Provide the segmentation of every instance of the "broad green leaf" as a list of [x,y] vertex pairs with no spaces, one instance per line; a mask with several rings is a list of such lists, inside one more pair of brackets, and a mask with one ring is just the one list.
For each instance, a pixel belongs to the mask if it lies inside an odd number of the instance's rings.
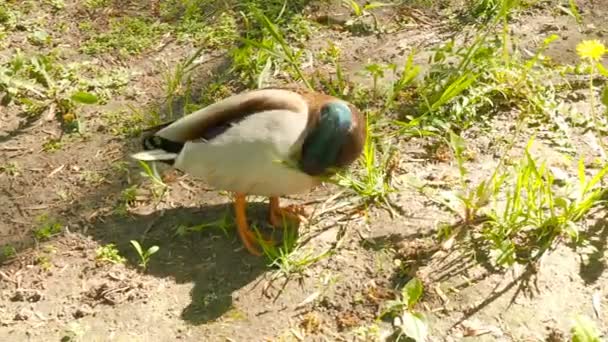
[[404,334],[417,342],[423,342],[427,340],[428,334],[428,328],[425,319],[423,315],[419,313],[414,313],[406,312],[400,317],[401,321],[400,324],[397,325]]
[[365,5],[364,4],[364,9],[367,10],[371,10],[377,8],[391,6],[391,4],[379,2],[372,2]]
[[422,295],[423,291],[423,285],[421,281],[417,278],[413,278],[403,287],[402,292],[403,300],[407,302],[410,308],[415,305]]
[[140,245],[137,241],[133,240],[130,240],[130,242],[136,250],[137,251],[139,255],[143,255],[143,251]]
[[153,245],[155,246],[151,246],[147,251],[147,255],[150,256],[156,253],[160,249],[159,246]]
[[98,102],[98,97],[93,94],[86,92],[82,91],[78,91],[71,95],[71,99],[76,102],[86,104],[94,104]]

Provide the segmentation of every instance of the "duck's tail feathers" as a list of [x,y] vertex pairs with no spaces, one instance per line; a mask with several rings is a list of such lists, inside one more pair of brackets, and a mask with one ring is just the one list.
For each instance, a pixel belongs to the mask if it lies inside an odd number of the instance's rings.
[[131,155],[132,158],[143,161],[160,161],[172,165],[184,146],[184,143],[172,141],[157,135],[151,134],[153,135],[144,136],[142,143],[143,151]]
[[172,164],[178,154],[159,149],[154,149],[156,150],[152,150],[142,151],[137,153],[131,154],[131,157],[137,160],[146,161],[157,161],[166,162]]

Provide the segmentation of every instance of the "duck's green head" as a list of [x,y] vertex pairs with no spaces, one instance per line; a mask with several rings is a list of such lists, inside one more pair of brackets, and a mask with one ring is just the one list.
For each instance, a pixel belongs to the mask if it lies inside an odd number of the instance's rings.
[[327,103],[321,108],[319,120],[314,128],[310,131],[303,144],[300,165],[300,169],[306,173],[315,176],[321,175],[327,173],[330,169],[340,167],[344,158],[342,155],[343,147],[351,134],[351,128],[353,124],[353,113],[348,105],[340,101],[333,101]]

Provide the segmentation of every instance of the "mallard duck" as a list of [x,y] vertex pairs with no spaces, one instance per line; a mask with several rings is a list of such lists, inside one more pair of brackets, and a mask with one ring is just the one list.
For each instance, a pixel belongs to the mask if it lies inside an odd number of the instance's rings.
[[179,170],[201,179],[216,189],[234,192],[235,219],[239,235],[245,248],[254,255],[261,255],[252,232],[248,225],[246,213],[246,195],[269,196],[269,221],[273,227],[281,227],[284,219],[300,221],[302,208],[298,206],[280,207],[279,196],[305,192],[321,183],[324,178],[349,165],[361,154],[366,138],[365,121],[359,110],[350,103],[322,93],[286,88],[265,88],[233,95],[174,121],[147,129],[143,139],[143,151],[131,155],[138,160],[145,161],[164,162]]

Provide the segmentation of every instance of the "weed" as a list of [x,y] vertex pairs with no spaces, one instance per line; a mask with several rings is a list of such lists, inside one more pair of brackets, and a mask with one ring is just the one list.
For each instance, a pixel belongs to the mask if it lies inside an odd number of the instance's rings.
[[136,137],[141,133],[142,129],[147,123],[146,119],[141,111],[135,111],[122,110],[115,112],[108,112],[103,114],[103,118],[110,131],[113,135],[125,137]]
[[[450,131],[450,137],[449,144],[452,149],[458,165],[459,172],[460,186],[459,190],[442,193],[443,203],[455,212],[460,215],[463,225],[468,225],[474,222],[479,217],[478,212],[484,207],[489,204],[489,200],[492,194],[490,182],[486,180],[482,181],[473,188],[469,187],[468,182],[468,171],[464,165],[465,161],[464,155],[466,148],[464,139]],[[450,203],[458,203],[458,206],[454,206]]]
[[136,201],[137,195],[137,186],[133,185],[121,191],[120,198],[116,207],[114,210],[117,214],[122,215],[127,215],[130,206]]
[[46,31],[42,30],[38,30],[33,32],[28,36],[28,41],[34,45],[39,46],[46,46],[50,45],[51,41],[51,37],[50,36]]
[[92,35],[85,41],[81,47],[82,52],[92,55],[108,52],[116,52],[122,56],[136,55],[151,47],[158,42],[161,35],[169,30],[169,25],[156,22],[152,22],[148,19],[141,17],[125,17],[121,18],[110,19],[109,31]]
[[580,315],[575,318],[573,326],[571,330],[573,335],[572,342],[600,342],[601,340],[599,331],[594,322],[588,317],[584,315]]
[[237,23],[235,19],[235,14],[230,12],[225,12],[220,14],[211,22],[205,20],[198,15],[191,17],[184,17],[176,27],[175,29],[178,40],[183,41],[193,41],[206,49],[215,49],[230,45],[237,39]]
[[277,272],[273,275],[273,280],[281,276],[289,279],[290,275],[301,274],[311,265],[333,254],[335,247],[331,247],[323,252],[316,253],[312,250],[304,250],[298,244],[298,238],[297,231],[286,224],[283,230],[283,235],[282,244],[277,246],[264,240],[256,227],[254,227],[258,244],[262,247],[262,251],[269,263],[269,267],[274,267],[278,268]]
[[374,25],[373,30],[378,30],[379,26],[378,18],[370,11],[377,8],[388,6],[391,6],[391,4],[378,2],[368,2],[362,6],[353,0],[343,0],[342,3],[351,9],[353,18],[349,20],[345,23],[345,26],[354,32],[366,32],[369,30],[365,24],[362,20],[365,16],[372,16],[374,20]]
[[35,239],[39,241],[47,240],[56,235],[60,234],[62,230],[62,224],[56,220],[48,217],[48,215],[44,214],[36,217],[36,227],[33,231]]
[[258,88],[265,84],[273,64],[279,68],[283,65],[276,63],[284,63],[288,71],[297,81],[302,81],[309,89],[313,89],[310,81],[304,74],[301,67],[301,60],[304,54],[303,50],[294,48],[289,44],[278,26],[271,22],[270,19],[258,10],[253,10],[253,15],[262,28],[262,38],[257,39],[248,37],[239,39],[246,45],[244,47],[233,50],[232,54],[234,71],[240,73],[245,82],[251,85],[257,85]]
[[[559,240],[563,234],[567,234],[575,243],[579,238],[579,222],[594,208],[604,202],[605,188],[597,187],[608,171],[607,165],[588,181],[583,162],[579,163],[578,173],[579,179],[574,192],[559,193],[554,190],[554,175],[544,163],[539,165],[528,152],[532,139],[525,152],[525,158],[517,165],[512,173],[503,173],[496,177],[493,184],[494,206],[488,213],[490,219],[484,223],[483,233],[485,239],[489,242],[495,262],[500,266],[510,265],[515,262],[524,263],[537,260]],[[498,198],[501,193],[505,193],[506,199]],[[509,180],[513,184],[508,188]]]
[[76,111],[78,104],[94,104],[98,102],[98,97],[84,89],[82,79],[76,74],[74,69],[57,63],[53,55],[37,55],[26,59],[21,52],[17,52],[11,60],[0,66],[0,86],[1,104],[7,106],[13,103],[23,109],[28,116],[36,117],[46,112],[48,117],[59,117],[67,131],[80,131],[81,123]]
[[2,248],[1,256],[0,260],[6,260],[11,258],[15,256],[17,252],[15,247],[11,245],[4,245]]
[[47,255],[37,255],[35,259],[35,263],[40,266],[43,270],[48,271],[52,268],[51,258]]
[[183,102],[183,106],[182,111],[188,110],[189,113],[191,106],[191,95],[192,73],[200,63],[199,59],[203,52],[203,48],[200,48],[184,61],[176,64],[172,71],[165,74],[165,102],[169,107],[168,118],[174,118],[176,114],[184,114],[182,113],[174,113],[174,105],[179,101]]
[[223,217],[217,220],[193,226],[179,225],[175,227],[175,231],[174,235],[178,237],[183,237],[191,233],[196,232],[201,232],[206,231],[212,229],[218,229],[226,236],[228,236],[228,230],[233,226],[232,217],[228,211],[223,216]]
[[61,149],[63,145],[61,140],[59,139],[49,138],[42,146],[43,150],[47,152],[53,152],[57,151]]
[[63,10],[65,8],[65,4],[64,0],[47,0],[47,2],[52,8],[55,11]]
[[112,0],[85,0],[83,5],[86,9],[90,10],[94,10],[102,8],[109,6]]
[[21,167],[15,162],[10,162],[3,165],[0,165],[0,174],[5,174],[12,177],[18,176],[21,172]]
[[79,176],[80,180],[88,185],[97,185],[105,181],[105,178],[103,174],[99,172],[95,171],[87,170],[83,170]]
[[139,265],[144,271],[146,270],[151,256],[156,253],[160,249],[158,246],[154,245],[150,247],[145,251],[142,248],[138,241],[134,240],[130,240],[130,242],[136,251],[140,259],[140,263]]
[[[396,150],[390,145],[379,143],[372,131],[369,114],[366,118],[367,137],[362,156],[359,161],[362,167],[360,170],[346,172],[337,174],[337,184],[351,189],[361,198],[367,203],[378,203],[384,205],[393,213],[393,209],[388,196],[396,190],[392,184],[392,175],[394,167],[393,160]],[[381,153],[377,149],[382,148]]]
[[[600,124],[600,120],[597,114],[596,103],[597,102],[594,84],[594,79],[598,74],[608,78],[608,70],[600,63],[604,54],[608,53],[608,49],[600,42],[596,40],[591,40],[589,41],[582,41],[577,46],[577,53],[585,65],[591,68],[589,80],[588,82],[590,103],[590,122],[592,122],[598,137],[602,136],[601,131],[602,125]],[[596,138],[601,149],[602,156],[605,161],[608,157],[606,155],[606,148],[602,138]]]
[[423,295],[423,283],[417,278],[412,278],[402,289],[400,293],[400,297],[395,300],[389,301],[384,304],[384,308],[379,316],[380,320],[387,317],[392,319],[395,328],[396,340],[399,340],[403,335],[416,341],[425,341],[427,338],[428,330],[426,317],[413,309]]
[[167,190],[168,186],[164,183],[157,171],[155,162],[152,162],[152,168],[147,163],[143,161],[139,161],[140,166],[145,170],[140,173],[143,177],[151,181],[152,185],[152,193],[156,200],[160,201]]
[[99,247],[96,251],[96,260],[104,262],[107,262],[115,264],[119,264],[124,263],[126,259],[120,255],[118,250],[115,244],[111,243],[104,246]]

